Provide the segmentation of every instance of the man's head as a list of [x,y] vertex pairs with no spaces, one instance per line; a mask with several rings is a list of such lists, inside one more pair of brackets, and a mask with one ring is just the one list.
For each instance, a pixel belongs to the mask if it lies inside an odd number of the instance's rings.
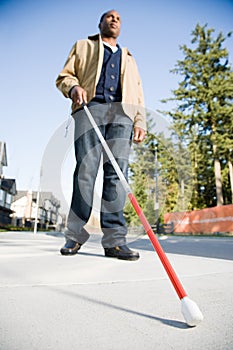
[[120,32],[121,21],[120,16],[118,12],[114,10],[109,10],[111,11],[106,12],[101,16],[99,26],[100,32],[102,37],[106,37],[109,38],[111,37],[116,39],[119,36]]

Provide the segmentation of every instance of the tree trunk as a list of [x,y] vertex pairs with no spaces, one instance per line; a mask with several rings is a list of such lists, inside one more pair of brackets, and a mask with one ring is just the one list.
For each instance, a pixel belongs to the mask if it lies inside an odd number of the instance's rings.
[[231,190],[231,203],[233,203],[233,168],[232,163],[229,159],[228,161],[229,171],[230,182]]
[[217,157],[217,146],[215,145],[213,145],[214,161],[214,166],[215,178],[216,188],[217,206],[223,205],[223,196],[222,185],[221,172],[221,168],[219,159]]

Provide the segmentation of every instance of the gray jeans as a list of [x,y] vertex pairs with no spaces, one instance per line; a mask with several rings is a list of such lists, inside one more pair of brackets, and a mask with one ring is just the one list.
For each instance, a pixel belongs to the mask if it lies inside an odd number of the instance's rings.
[[[124,245],[126,241],[127,228],[123,214],[123,210],[125,203],[125,192],[111,164],[104,152],[101,144],[95,131],[92,127],[84,110],[80,109],[74,114],[75,126],[75,146],[76,166],[73,179],[73,194],[67,223],[66,238],[79,242],[81,244],[85,243],[89,236],[88,232],[82,228],[87,222],[91,214],[93,199],[95,182],[99,167],[101,156],[103,153],[103,188],[100,213],[101,227],[103,233],[102,242],[103,247],[107,248],[119,245]],[[133,122],[124,112],[120,103],[108,104],[102,104],[91,102],[89,105],[90,110],[101,132],[126,178],[128,169],[128,160],[132,138]]]

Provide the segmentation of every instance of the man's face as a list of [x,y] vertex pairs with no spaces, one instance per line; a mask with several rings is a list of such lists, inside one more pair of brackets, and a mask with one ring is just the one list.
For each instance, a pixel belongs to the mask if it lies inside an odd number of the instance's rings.
[[119,36],[120,32],[121,21],[120,16],[116,11],[109,11],[104,17],[103,21],[100,24],[100,31],[102,36],[109,37],[117,38]]

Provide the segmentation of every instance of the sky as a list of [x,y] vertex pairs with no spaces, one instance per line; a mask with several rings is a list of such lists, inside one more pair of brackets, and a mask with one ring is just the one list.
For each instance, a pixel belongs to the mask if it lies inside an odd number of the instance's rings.
[[[127,46],[135,58],[141,75],[144,90],[146,107],[150,110],[167,109],[159,102],[164,98],[171,97],[171,90],[177,88],[180,77],[170,72],[178,60],[183,58],[182,53],[179,47],[184,44],[191,45],[191,33],[197,23],[201,25],[207,24],[209,28],[214,28],[217,35],[221,30],[225,35],[233,29],[233,0],[165,0],[161,1],[153,0],[135,1],[117,0],[90,1],[68,0],[33,0],[0,0],[0,64],[1,68],[0,89],[0,141],[6,142],[8,162],[8,166],[4,168],[4,176],[10,178],[16,178],[17,190],[37,190],[40,180],[43,175],[40,170],[55,134],[56,144],[52,150],[58,155],[65,142],[67,150],[63,156],[60,182],[71,191],[73,168],[72,161],[67,161],[73,154],[71,142],[64,141],[65,126],[70,114],[70,101],[64,97],[57,89],[55,85],[56,78],[63,66],[73,44],[79,39],[85,39],[88,35],[98,33],[98,25],[101,14],[109,9],[115,9],[120,13],[122,21],[121,34],[118,41],[121,47]],[[226,42],[231,64],[233,63],[233,38],[229,38]],[[53,167],[53,163],[50,157],[50,162],[45,163],[46,168]],[[68,134],[72,136],[72,125]]]

